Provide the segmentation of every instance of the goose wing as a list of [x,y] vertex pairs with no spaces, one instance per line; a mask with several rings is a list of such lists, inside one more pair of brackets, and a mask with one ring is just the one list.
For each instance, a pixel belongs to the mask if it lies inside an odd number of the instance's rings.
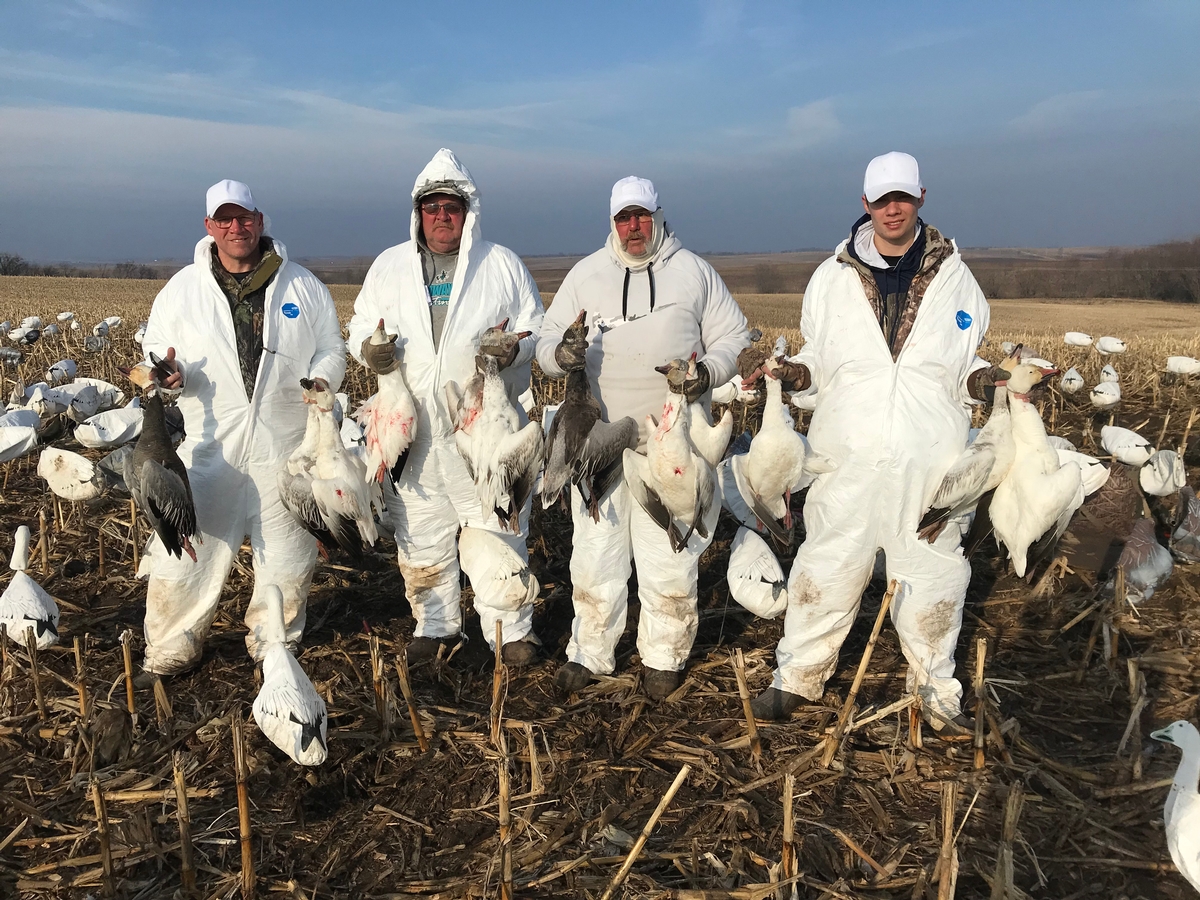
[[935,539],[946,523],[953,515],[978,501],[987,487],[996,465],[996,455],[994,447],[989,444],[980,446],[978,442],[969,447],[952,466],[944,477],[935,494],[929,509],[919,522],[918,531],[921,538],[927,540]]
[[330,479],[313,479],[311,486],[313,498],[326,532],[332,537],[334,543],[345,552],[357,563],[362,559],[365,545],[357,523],[364,512],[359,505],[356,492],[345,481]]
[[519,529],[519,515],[531,493],[537,474],[542,464],[544,441],[542,428],[538,422],[529,422],[522,429],[502,439],[484,476],[486,485],[484,495],[492,501],[492,509],[483,508],[484,516],[494,511],[504,528],[515,533]]
[[599,503],[615,485],[621,477],[623,466],[622,461],[625,450],[636,451],[640,435],[636,421],[630,417],[625,417],[613,423],[595,422],[588,434],[579,455],[577,467],[577,481],[587,489],[589,510],[595,521],[599,520]]
[[626,449],[622,456],[622,469],[627,484],[634,499],[658,526],[667,532],[673,548],[680,542],[680,534],[672,515],[651,483],[648,458],[632,449]]
[[143,462],[138,475],[138,484],[142,507],[168,551],[178,558],[186,551],[195,562],[196,557],[189,540],[197,531],[196,514],[185,472],[181,476],[152,458]]

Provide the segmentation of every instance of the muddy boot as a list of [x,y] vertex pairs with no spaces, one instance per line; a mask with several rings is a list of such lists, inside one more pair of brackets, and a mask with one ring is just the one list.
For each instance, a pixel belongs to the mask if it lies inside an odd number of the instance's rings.
[[453,636],[443,638],[435,637],[422,636],[411,639],[406,648],[408,665],[417,665],[431,660],[437,657],[439,649],[445,647],[447,653],[451,649],[455,641]]
[[566,695],[577,692],[587,686],[593,677],[592,671],[581,664],[569,662],[560,667],[555,677],[555,687],[562,694]]
[[678,671],[665,671],[644,667],[643,686],[645,692],[649,698],[655,701],[661,701],[678,689],[682,679],[682,673]]
[[975,734],[975,721],[960,713],[948,719],[928,708],[923,708],[922,715],[925,723],[931,728],[938,738],[945,740],[961,739]]
[[503,644],[502,651],[502,660],[505,665],[512,667],[522,667],[530,665],[537,660],[539,645],[532,640],[522,639]]
[[751,702],[751,710],[756,719],[767,721],[778,721],[786,718],[804,703],[804,698],[799,695],[786,692],[770,687]]
[[161,680],[163,676],[157,673],[151,672],[147,670],[143,670],[133,677],[133,684],[135,691],[153,691],[155,683]]

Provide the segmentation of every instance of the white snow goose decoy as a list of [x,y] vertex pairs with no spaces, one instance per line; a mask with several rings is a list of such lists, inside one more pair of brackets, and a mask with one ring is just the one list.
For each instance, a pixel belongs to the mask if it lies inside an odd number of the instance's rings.
[[1064,393],[1071,394],[1076,394],[1085,386],[1085,382],[1082,376],[1075,367],[1070,367],[1064,374],[1060,382],[1060,388]]
[[[623,466],[626,482],[634,498],[651,519],[667,532],[670,545],[675,552],[682,552],[694,531],[704,538],[709,536],[709,519],[715,500],[714,470],[692,444],[689,435],[689,416],[686,410],[686,401],[681,395],[668,391],[660,421],[656,426],[651,416],[646,416],[646,427],[651,432],[645,456],[631,449],[623,451]],[[686,365],[681,359],[673,363],[679,367]]]
[[1172,356],[1167,358],[1166,362],[1165,371],[1169,373],[1180,375],[1193,375],[1200,374],[1200,360],[1191,357],[1183,356]]
[[1056,373],[1026,364],[1016,367],[1007,385],[1012,431],[1016,449],[1014,461],[1008,473],[995,490],[988,513],[998,541],[1007,549],[1018,577],[1024,577],[1027,571],[1031,545],[1035,559],[1043,557],[1053,548],[1084,499],[1081,471],[1074,462],[1060,463],[1057,451],[1048,443],[1044,425],[1036,408],[1029,400],[1029,391],[1045,377]]
[[1142,466],[1149,460],[1154,451],[1148,440],[1136,432],[1119,426],[1104,426],[1101,430],[1101,445],[1103,449],[1123,464],[1131,466]]
[[197,558],[190,539],[198,534],[195,506],[186,469],[176,452],[168,432],[163,398],[159,380],[170,376],[171,372],[163,366],[161,360],[151,354],[152,365],[142,362],[130,369],[120,369],[133,383],[144,390],[142,431],[134,448],[126,481],[137,506],[149,521],[168,553],[180,559],[185,552],[195,562]]
[[72,452],[48,446],[40,455],[37,470],[39,476],[45,480],[53,493],[60,498],[73,502],[90,501],[102,495],[107,487],[107,481],[95,465],[85,457]]
[[1104,336],[1095,341],[1095,346],[1098,352],[1103,355],[1119,354],[1126,352],[1126,344],[1122,339],[1111,336]]
[[366,466],[359,457],[345,448],[333,416],[334,395],[321,380],[300,379],[304,403],[310,404],[304,438],[277,475],[281,499],[284,504],[317,539],[323,552],[335,546],[340,547],[356,562],[362,559],[364,545],[373,545],[379,536],[371,508],[378,503],[379,486],[366,476]]
[[1071,331],[1064,334],[1064,343],[1069,346],[1085,347],[1092,345],[1093,339],[1090,335],[1081,332]]
[[63,359],[50,366],[46,374],[46,380],[51,386],[62,384],[71,380],[75,377],[77,369],[77,365],[73,360],[67,359]]
[[1139,483],[1146,494],[1156,497],[1163,497],[1178,493],[1186,484],[1186,472],[1184,464],[1177,451],[1164,448],[1153,453],[1139,471]]
[[1200,732],[1191,722],[1179,720],[1167,727],[1150,733],[1153,739],[1178,746],[1183,753],[1164,807],[1167,844],[1172,860],[1182,875],[1195,890],[1200,891],[1200,796],[1197,791],[1200,778]]
[[[581,367],[567,371],[564,399],[554,412],[546,438],[545,463],[540,492],[543,508],[548,508],[565,495],[572,483],[578,485],[594,520],[599,521],[599,503],[620,479],[623,470],[622,456],[625,449],[636,449],[640,438],[638,424],[629,416],[612,423],[603,422],[598,402],[592,394],[586,368]],[[589,326],[585,325],[586,311],[581,311],[575,321],[564,330],[563,340],[572,342],[582,350],[586,348]]]
[[1119,374],[1112,364],[1106,364],[1102,369],[1100,375],[1100,383],[1119,383],[1120,379]]
[[1097,409],[1109,409],[1121,402],[1121,390],[1119,382],[1101,382],[1090,391],[1090,399],[1093,406]]
[[0,598],[0,623],[5,626],[8,638],[19,645],[25,645],[27,629],[33,628],[37,649],[46,649],[58,642],[59,611],[55,602],[34,579],[27,574],[29,555],[30,533],[28,526],[21,525],[16,531],[10,567],[13,571],[12,579]]
[[[378,391],[360,406],[354,416],[365,434],[367,453],[367,477],[381,483],[387,474],[395,481],[399,479],[407,457],[407,452],[415,436],[417,423],[415,403],[404,378],[400,363],[396,360],[389,371],[377,375]],[[386,334],[384,320],[380,319],[377,327],[369,338],[373,345],[395,344],[398,336]]]
[[252,707],[255,722],[266,737],[300,766],[318,766],[327,759],[327,713],[324,701],[287,646],[283,610],[282,594],[278,586],[269,584],[263,587],[266,610],[265,619],[256,636],[263,646],[262,670],[263,682]]

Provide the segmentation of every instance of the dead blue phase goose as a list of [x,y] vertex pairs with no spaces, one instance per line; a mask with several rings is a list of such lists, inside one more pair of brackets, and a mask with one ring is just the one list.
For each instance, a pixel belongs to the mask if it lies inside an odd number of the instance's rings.
[[140,363],[131,369],[120,369],[132,382],[143,390],[142,410],[143,414],[141,434],[135,446],[125,479],[138,507],[146,517],[169,553],[180,559],[185,552],[194,562],[197,556],[190,540],[198,533],[195,507],[186,469],[176,452],[170,437],[160,383],[172,374],[160,358],[151,353],[151,364]]
[[[554,416],[547,439],[541,493],[543,508],[548,508],[565,495],[571,484],[578,484],[594,520],[599,521],[599,503],[620,477],[622,470],[622,455],[625,449],[636,449],[639,437],[637,422],[628,416],[613,423],[602,422],[599,403],[592,394],[586,368],[580,365],[569,370],[566,377],[565,396]],[[575,321],[564,331],[563,340],[580,347],[580,361],[587,342],[586,311],[581,311]]]
[[32,628],[38,649],[46,649],[59,641],[59,611],[55,602],[46,592],[27,572],[29,556],[30,532],[27,526],[22,525],[16,531],[10,565],[13,572],[12,579],[0,598],[0,624],[4,625],[10,641],[23,645],[27,629]]

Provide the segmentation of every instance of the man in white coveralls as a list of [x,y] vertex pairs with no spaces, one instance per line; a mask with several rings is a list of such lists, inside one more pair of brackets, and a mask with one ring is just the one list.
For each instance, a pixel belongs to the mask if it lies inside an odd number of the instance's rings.
[[918,538],[918,523],[940,480],[967,443],[971,404],[986,399],[992,371],[976,353],[989,325],[989,306],[953,242],[918,218],[925,194],[915,158],[895,151],[873,159],[866,169],[862,201],[865,212],[835,253],[814,272],[804,297],[800,323],[804,342],[798,361],[781,373],[794,389],[816,388],[816,406],[807,436],[814,451],[837,465],[834,471],[816,477],[804,506],[805,537],[789,576],[785,632],[776,652],[778,666],[771,686],[753,702],[754,714],[763,719],[784,719],[806,699],[819,700],[857,611],[879,549],[884,550],[888,578],[899,583],[890,611],[908,664],[908,689],[919,696],[926,721],[940,734],[960,734],[972,724],[961,714],[961,686],[954,676],[954,656],[971,569],[960,550],[961,530],[951,523],[932,544]]
[[[533,605],[539,586],[531,576],[523,593],[484,541],[465,542],[459,554],[459,529],[484,529],[506,543],[526,562],[529,502],[520,513],[518,534],[505,531],[494,513],[484,517],[474,484],[456,448],[450,411],[446,408],[445,385],[452,381],[462,387],[476,371],[476,356],[481,350],[497,357],[510,400],[514,400],[530,386],[530,365],[545,310],[531,274],[513,251],[480,238],[480,194],[471,175],[450,150],[441,149],[418,176],[414,185],[410,240],[386,250],[374,261],[355,304],[348,343],[352,354],[377,374],[400,367],[417,406],[416,435],[392,496],[384,496],[396,528],[399,565],[416,622],[414,637],[407,649],[410,663],[428,660],[462,631],[459,564],[470,580],[484,637],[493,644],[497,620],[502,624],[503,661],[514,667],[535,661],[539,642],[532,630]],[[392,344],[370,344],[369,339],[382,318]],[[507,333],[532,332],[516,344],[495,328],[507,318]]]
[[[667,226],[652,182],[632,175],[615,183],[610,200],[610,235],[604,247],[576,264],[565,278],[547,314],[537,346],[538,364],[549,377],[561,378],[571,369],[585,367],[604,422],[631,416],[641,427],[646,415],[661,416],[668,382],[654,367],[698,353],[697,376],[681,385],[688,400],[709,404],[710,385],[723,383],[735,374],[737,354],[750,343],[745,317],[711,265],[684,248]],[[570,567],[575,615],[565,663],[556,675],[556,686],[565,693],[581,689],[594,674],[610,674],[615,668],[615,647],[625,627],[629,576],[636,561],[641,609],[637,645],[644,669],[643,688],[652,699],[662,699],[677,688],[697,631],[697,562],[711,541],[720,503],[713,504],[705,538],[693,533],[683,551],[674,553],[667,535],[636,502],[622,479],[601,503],[599,521],[594,521],[577,486],[571,489],[573,547]],[[586,348],[563,340],[563,332],[585,310],[589,328]]]
[[141,573],[148,571],[145,670],[152,676],[178,673],[198,663],[229,571],[247,533],[253,550],[255,588],[245,615],[248,651],[257,660],[263,652],[256,634],[266,610],[261,588],[271,583],[281,588],[288,642],[300,641],[317,550],[315,540],[283,505],[276,485],[277,473],[304,435],[307,415],[299,379],[320,379],[336,392],[345,372],[345,349],[335,307],[327,288],[305,268],[289,260],[284,244],[269,235],[270,227],[245,184],[225,179],[207,191],[205,227],[208,235],[197,244],[193,262],[174,275],[154,301],[143,341],[144,349],[164,358],[174,373],[162,386],[181,390],[177,404],[185,420],[186,438],[177,451],[187,470],[197,516],[196,560],[172,557],[155,534],[150,543]]

